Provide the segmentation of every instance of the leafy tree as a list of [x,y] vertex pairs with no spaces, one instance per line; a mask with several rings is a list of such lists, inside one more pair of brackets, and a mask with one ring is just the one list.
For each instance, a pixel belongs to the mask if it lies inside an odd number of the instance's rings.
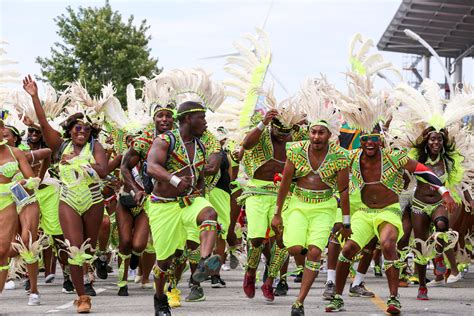
[[63,43],[56,42],[51,49],[51,58],[37,57],[36,61],[41,65],[41,73],[43,77],[38,79],[50,82],[55,89],[62,90],[64,83],[79,80],[84,83],[91,95],[99,95],[102,85],[112,81],[117,90],[117,96],[124,105],[126,85],[133,82],[138,76],[150,76],[161,71],[157,66],[158,59],[150,57],[150,49],[147,45],[152,37],[145,34],[149,28],[146,24],[146,19],[137,27],[133,25],[133,15],[129,17],[126,23],[122,21],[122,17],[117,11],[113,11],[108,1],[104,7],[97,8],[87,7],[80,7],[76,12],[70,6],[66,8],[67,13],[56,17],[55,22],[59,28],[58,35],[63,39]]

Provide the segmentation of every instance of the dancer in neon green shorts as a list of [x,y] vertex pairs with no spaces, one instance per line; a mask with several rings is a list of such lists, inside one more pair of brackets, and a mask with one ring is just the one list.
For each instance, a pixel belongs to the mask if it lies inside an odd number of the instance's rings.
[[[287,261],[288,253],[282,242],[281,235],[275,237],[275,233],[271,228],[271,222],[276,204],[278,187],[276,179],[283,170],[286,159],[286,146],[288,142],[301,140],[294,136],[297,123],[302,120],[300,114],[284,112],[286,102],[290,103],[295,109],[297,105],[294,98],[279,104],[280,113],[277,108],[270,109],[256,127],[249,131],[242,143],[245,152],[242,160],[246,173],[251,177],[238,201],[245,204],[248,227],[247,237],[248,241],[247,263],[243,286],[245,295],[249,298],[253,298],[255,294],[256,273],[264,245],[264,239],[270,237],[273,244],[268,276],[262,287],[262,293],[267,301],[274,301],[273,281],[280,271],[281,266]],[[279,242],[274,242],[276,238]]]
[[[158,270],[155,274],[157,281],[155,300],[155,312],[164,315],[169,315],[170,311],[167,297],[163,291],[165,280],[165,274],[171,266],[172,260],[176,252],[184,249],[186,240],[190,240],[187,245],[193,259],[199,262],[192,278],[197,284],[203,281],[210,275],[214,275],[219,271],[221,264],[219,255],[212,255],[217,235],[217,214],[210,204],[203,196],[204,183],[205,147],[199,139],[206,128],[205,108],[197,102],[188,101],[180,105],[177,114],[180,128],[162,134],[154,141],[148,156],[148,174],[156,180],[152,194],[145,203],[145,210],[148,215],[156,253]],[[171,143],[175,144],[174,149],[168,157],[167,153]]]
[[[337,202],[333,195],[339,192],[342,211],[345,218],[349,217],[349,201],[348,197],[349,177],[348,167],[349,163],[349,152],[332,141],[329,141],[332,135],[335,139],[339,132],[340,124],[331,102],[323,96],[321,91],[328,85],[325,81],[310,79],[302,86],[300,103],[308,115],[307,119],[310,121],[309,140],[296,143],[289,148],[281,185],[278,194],[277,204],[272,223],[273,230],[280,231],[284,225],[283,238],[284,244],[290,254],[294,256],[302,254],[306,256],[305,266],[299,294],[296,301],[292,307],[291,315],[304,315],[303,303],[319,271],[321,255],[326,247],[330,233],[335,221],[337,210]],[[296,184],[287,207],[283,210],[286,197],[290,189],[290,185],[296,177]],[[345,229],[342,237],[347,238],[350,234],[350,229]]]

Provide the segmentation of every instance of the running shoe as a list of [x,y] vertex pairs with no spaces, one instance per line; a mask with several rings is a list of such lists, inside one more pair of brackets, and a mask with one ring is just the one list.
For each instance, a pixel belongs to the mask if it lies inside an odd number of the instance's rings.
[[375,265],[374,268],[374,274],[376,277],[380,277],[384,276],[382,274],[382,270],[381,266]]
[[276,296],[286,296],[288,291],[288,285],[285,279],[280,279],[275,289],[274,294]]
[[34,293],[30,293],[29,296],[28,301],[28,305],[31,306],[36,306],[40,305],[40,298],[39,294]]
[[85,289],[85,293],[90,296],[95,296],[97,295],[96,292],[91,283],[87,283],[85,284],[84,285]]
[[128,285],[124,285],[126,286],[119,287],[119,289],[117,295],[120,296],[129,296],[128,289]]
[[224,282],[220,276],[221,275],[215,275],[211,276],[211,287],[214,288],[224,288],[226,287],[226,283]]
[[450,284],[455,283],[462,279],[462,275],[460,272],[455,276],[452,274],[450,274],[446,281],[447,284]]
[[331,300],[329,304],[326,306],[325,311],[328,312],[338,312],[344,310],[344,303],[342,298],[340,295],[336,294]]
[[30,293],[31,286],[30,285],[30,281],[31,280],[27,279],[24,281],[24,285],[25,293]]
[[104,280],[107,279],[108,275],[107,266],[107,257],[106,255],[102,255],[94,261],[95,270],[97,277]]
[[301,283],[303,275],[303,272],[299,272],[296,276],[294,280],[295,283]]
[[46,276],[45,279],[45,283],[49,284],[54,282],[55,278],[55,274],[50,274]]
[[243,287],[245,295],[249,298],[253,298],[255,294],[255,276],[256,275],[252,276],[247,272],[245,272]]
[[432,280],[425,285],[428,287],[435,287],[444,286],[446,284],[444,279],[440,280],[432,279],[434,280]]
[[375,297],[375,294],[372,292],[368,291],[365,287],[365,285],[363,281],[360,285],[352,286],[352,283],[349,292],[349,296],[354,297],[358,297],[371,298]]
[[386,312],[393,315],[394,314],[400,314],[401,310],[401,304],[397,297],[395,296],[390,296],[387,301],[387,307]]
[[330,300],[334,297],[335,293],[335,283],[334,285],[333,281],[327,281],[325,284],[325,288],[323,293],[322,295],[324,300]]
[[155,294],[154,299],[154,304],[155,316],[171,316],[171,314],[170,307],[168,301],[168,297],[165,295],[160,296],[162,297],[157,297]]
[[239,254],[238,250],[234,251],[236,252],[230,253],[229,261],[230,267],[231,269],[235,269],[237,268],[239,264],[239,260],[237,256],[236,257],[236,253]]
[[305,315],[304,311],[304,307],[303,304],[297,301],[292,305],[291,314],[291,316],[303,316]]
[[14,281],[12,280],[8,280],[5,284],[4,289],[7,290],[14,290],[16,287],[16,285]]
[[417,300],[429,300],[428,295],[428,291],[426,286],[420,286],[418,290]]
[[190,293],[185,299],[186,302],[196,302],[203,301],[207,298],[204,295],[204,293],[202,287],[198,285],[193,285]]
[[267,284],[270,282],[266,282],[262,285],[261,289],[264,297],[266,301],[270,302],[274,301],[274,297],[273,288],[272,284]]
[[437,276],[444,275],[446,271],[446,267],[444,263],[444,259],[443,256],[439,256],[435,258],[434,261],[435,266],[434,273]]
[[129,265],[130,269],[135,270],[138,266],[140,257],[132,253],[130,258],[130,262]]
[[71,294],[75,293],[75,289],[73,285],[73,284],[70,279],[66,279],[63,283],[62,292],[66,294]]
[[199,283],[205,281],[208,277],[212,275],[216,275],[220,270],[221,265],[220,256],[218,255],[214,255],[205,259],[201,259],[192,277],[194,281]]

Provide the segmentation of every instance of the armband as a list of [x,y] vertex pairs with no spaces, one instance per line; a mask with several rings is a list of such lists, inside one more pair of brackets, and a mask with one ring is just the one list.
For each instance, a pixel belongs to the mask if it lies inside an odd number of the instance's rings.
[[264,121],[260,121],[257,126],[257,128],[261,131],[263,131],[265,128],[265,124],[262,122]]
[[179,184],[182,180],[178,177],[174,175],[173,175],[170,180],[170,184],[176,188],[177,188]]

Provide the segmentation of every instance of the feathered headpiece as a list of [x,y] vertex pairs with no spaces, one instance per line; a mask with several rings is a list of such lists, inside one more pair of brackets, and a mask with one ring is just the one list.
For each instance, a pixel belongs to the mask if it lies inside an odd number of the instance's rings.
[[279,114],[273,119],[272,124],[280,129],[290,131],[297,123],[301,121],[305,118],[305,114],[302,109],[299,102],[297,96],[292,96],[285,99],[279,102],[274,95],[274,83],[267,89],[256,89],[257,93],[265,97],[263,105],[265,106],[266,110],[276,110]]
[[[393,67],[391,63],[385,62],[379,53],[366,57],[369,50],[373,45],[372,40],[362,41],[361,34],[356,34],[352,40],[350,46],[349,57],[350,55],[351,70],[346,73],[348,89],[348,94],[338,92],[338,102],[336,106],[340,111],[343,117],[347,122],[351,126],[366,132],[370,133],[379,122],[388,120],[393,109],[392,100],[388,92],[381,90],[375,90],[374,85],[374,75],[385,69],[399,73]],[[364,42],[358,52],[354,53],[354,47],[356,42]]]
[[340,128],[342,124],[341,117],[338,110],[334,106],[337,95],[334,87],[329,84],[324,76],[320,78],[307,78],[302,85],[301,89],[298,94],[300,104],[303,112],[307,114],[307,120],[310,126],[321,125],[328,128],[334,138],[338,136]]
[[139,80],[143,80],[144,84],[142,91],[142,99],[143,105],[148,111],[150,117],[153,117],[159,110],[166,110],[174,112],[176,107],[175,93],[175,89],[173,85],[172,77],[176,71],[172,70],[170,71],[164,71],[150,79],[144,77],[140,77]]
[[182,69],[173,70],[170,76],[172,82],[172,86],[174,90],[175,99],[178,106],[183,103],[189,101],[193,101],[199,103],[207,110],[214,112],[222,103],[224,99],[224,89],[221,85],[211,80],[210,75],[200,68],[191,69],[181,70]]
[[[65,115],[63,112],[68,101],[68,89],[58,94],[53,87],[48,84],[45,87],[44,99],[42,101],[42,105],[49,123],[56,129],[59,129],[60,123],[66,119]],[[40,129],[39,123],[30,95],[23,91],[18,91],[11,95],[10,101],[17,110],[21,114],[23,122],[28,126]]]
[[86,122],[96,126],[102,125],[104,119],[103,110],[107,108],[107,104],[111,102],[115,103],[119,102],[114,95],[116,91],[112,83],[102,86],[100,97],[91,97],[85,87],[83,87],[80,81],[76,81],[76,82],[68,84],[69,90],[69,94],[70,104],[64,109],[68,117],[78,113],[82,113]]

